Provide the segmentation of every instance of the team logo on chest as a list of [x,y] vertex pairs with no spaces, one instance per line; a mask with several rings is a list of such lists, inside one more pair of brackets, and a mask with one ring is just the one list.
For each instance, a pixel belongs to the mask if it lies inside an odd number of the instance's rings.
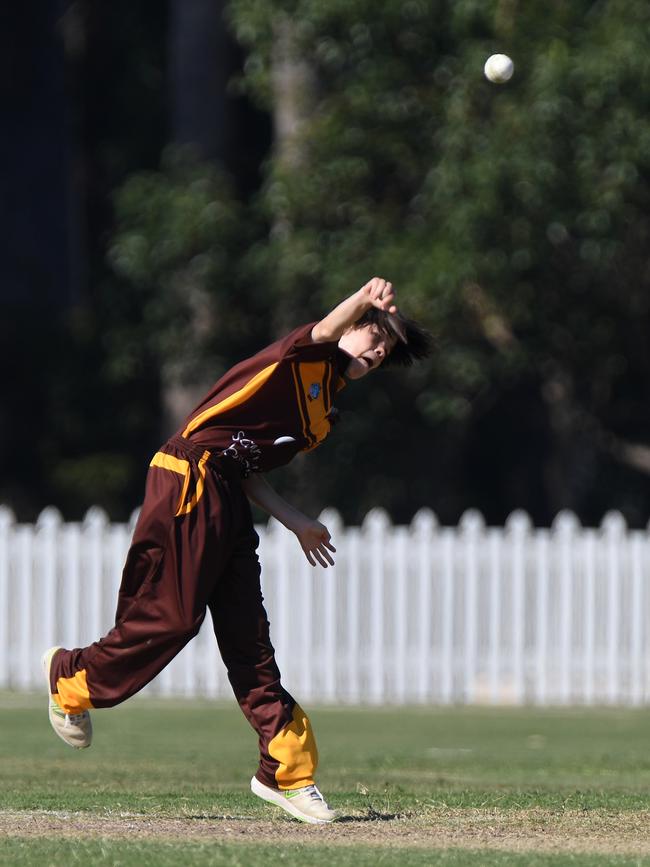
[[321,386],[319,382],[315,382],[311,384],[309,389],[308,396],[311,401],[315,400],[319,397],[321,390]]

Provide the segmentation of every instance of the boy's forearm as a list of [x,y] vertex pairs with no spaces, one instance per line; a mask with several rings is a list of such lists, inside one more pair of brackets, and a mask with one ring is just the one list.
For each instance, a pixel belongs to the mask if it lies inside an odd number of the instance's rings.
[[262,475],[253,473],[241,483],[248,498],[266,512],[278,520],[288,529],[294,531],[299,522],[306,517],[294,507],[285,501],[270,485]]
[[338,341],[348,328],[352,327],[373,305],[368,295],[362,288],[347,298],[336,307],[312,328],[312,339],[316,342],[330,342]]
[[313,341],[317,343],[338,341],[348,329],[355,325],[362,316],[372,307],[393,314],[397,314],[397,308],[394,303],[395,294],[391,283],[380,277],[374,277],[342,302],[313,327],[311,334]]

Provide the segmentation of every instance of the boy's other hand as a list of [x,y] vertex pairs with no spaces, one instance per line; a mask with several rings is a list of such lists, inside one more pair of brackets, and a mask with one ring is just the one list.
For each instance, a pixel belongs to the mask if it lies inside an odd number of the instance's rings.
[[336,552],[335,548],[331,543],[331,537],[329,532],[323,524],[315,520],[311,520],[305,516],[296,526],[292,528],[310,565],[315,566],[319,564],[325,568],[329,565],[334,565],[334,561],[329,551]]
[[391,283],[380,277],[374,277],[364,285],[360,291],[372,306],[385,312],[393,314],[397,313],[397,307],[394,303],[395,299],[395,292]]

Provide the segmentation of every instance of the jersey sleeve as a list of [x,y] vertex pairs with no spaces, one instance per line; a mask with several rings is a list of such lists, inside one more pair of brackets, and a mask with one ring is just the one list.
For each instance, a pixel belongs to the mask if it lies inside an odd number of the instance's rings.
[[338,345],[337,341],[315,343],[310,336],[316,322],[312,322],[295,329],[275,344],[279,360],[321,361],[326,359],[331,360],[338,350]]

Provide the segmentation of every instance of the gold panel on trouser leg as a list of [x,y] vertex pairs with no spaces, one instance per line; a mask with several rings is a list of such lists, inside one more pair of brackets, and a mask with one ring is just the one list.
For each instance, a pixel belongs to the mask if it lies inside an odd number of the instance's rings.
[[204,490],[206,470],[205,464],[210,456],[210,452],[206,450],[198,462],[198,468],[199,476],[196,483],[195,491],[191,498],[186,502],[192,472],[188,461],[174,457],[163,452],[156,452],[149,466],[169,470],[184,476],[184,480],[175,517],[190,513],[200,500]]
[[187,479],[183,491],[181,503],[175,516],[183,514],[189,514],[199,501],[203,495],[205,483],[206,469],[205,464],[210,456],[210,452],[206,450],[202,456],[198,463],[199,478],[197,480],[194,493],[187,503],[184,503],[185,497],[187,493]]
[[53,694],[53,698],[64,711],[69,714],[78,714],[93,707],[89,697],[89,691],[86,678],[86,670],[84,669],[75,673],[73,677],[69,678],[59,677],[56,684],[57,692]]
[[157,467],[175,472],[184,476],[186,475],[189,467],[189,462],[184,459],[180,459],[166,453],[160,451],[155,454],[150,463],[150,467]]
[[279,762],[279,766],[275,773],[276,781],[279,789],[286,790],[300,788],[314,783],[313,777],[318,764],[318,753],[312,728],[307,716],[300,706],[296,704],[293,711],[293,720],[282,729],[269,743],[268,751],[272,758]]

